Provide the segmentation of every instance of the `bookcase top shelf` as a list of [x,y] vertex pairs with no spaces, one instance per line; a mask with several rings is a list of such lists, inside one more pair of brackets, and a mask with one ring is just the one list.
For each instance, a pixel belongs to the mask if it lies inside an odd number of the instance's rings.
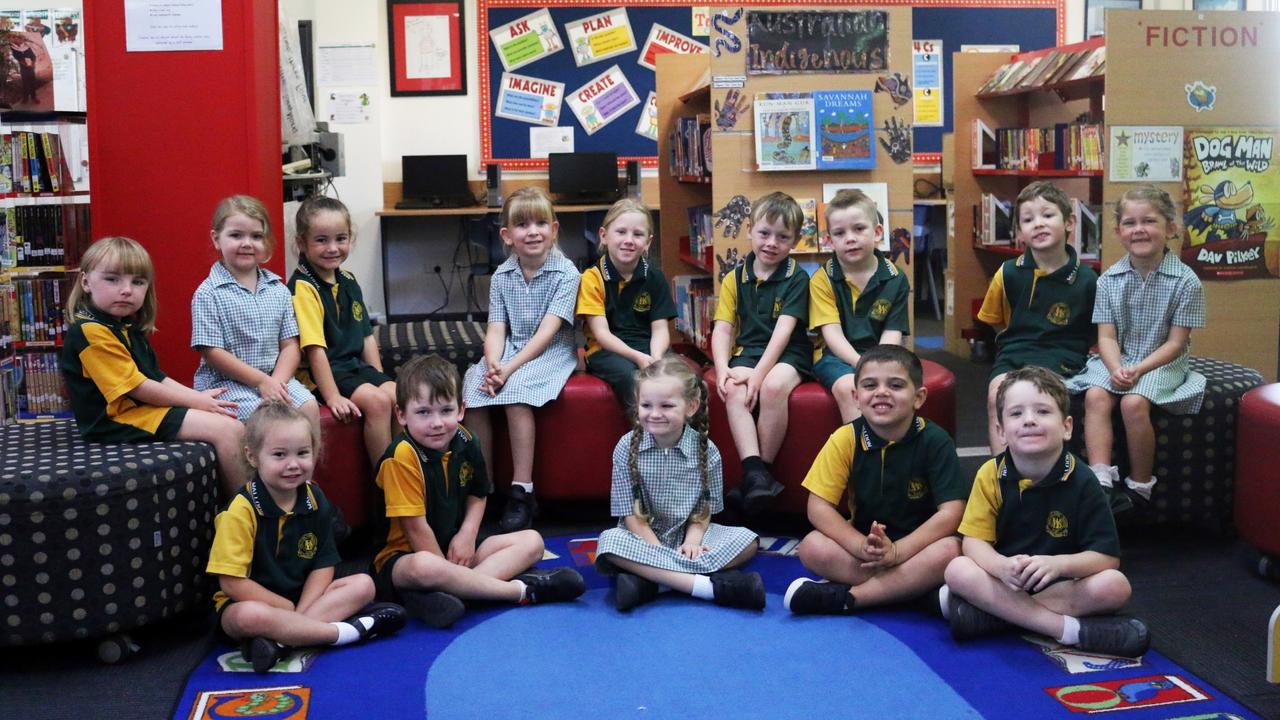
[[1045,92],[1055,92],[1062,102],[1087,98],[1096,93],[1101,93],[1105,85],[1105,75],[1098,75],[1089,77],[1047,85],[1025,88],[1019,88],[998,92],[990,92],[975,95],[980,100],[1026,95]]
[[976,176],[1001,176],[1063,178],[1100,178],[1104,175],[1102,170],[1052,169],[987,169],[973,169],[972,174]]

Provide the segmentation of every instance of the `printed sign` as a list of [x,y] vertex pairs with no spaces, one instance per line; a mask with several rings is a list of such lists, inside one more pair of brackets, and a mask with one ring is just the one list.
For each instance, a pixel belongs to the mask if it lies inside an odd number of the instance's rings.
[[1046,688],[1046,692],[1072,712],[1089,714],[1206,700],[1212,698],[1182,678],[1171,675],[1155,675],[1133,679],[1101,681],[1093,683]]
[[1109,159],[1109,178],[1114,182],[1174,182],[1182,180],[1183,165],[1182,161],[1183,131],[1182,126],[1108,126],[1109,142],[1107,155]]
[[1071,674],[1076,674],[1133,668],[1142,666],[1141,660],[1084,651],[1076,646],[1066,646],[1049,639],[1033,635],[1022,635],[1024,640],[1038,647],[1045,655],[1062,669]]
[[913,108],[914,126],[919,127],[943,127],[943,44],[942,40],[913,40],[913,58],[914,104]]
[[860,73],[884,71],[888,64],[888,12],[882,11],[838,12],[820,11],[753,11],[748,13],[747,74],[836,73]]
[[509,73],[503,73],[494,116],[525,122],[548,126],[557,126],[564,97],[564,83]]
[[619,8],[571,22],[565,24],[566,33],[575,62],[579,67],[635,50],[636,44],[633,31],[625,8]]
[[1184,224],[1186,231],[1180,258],[1204,279],[1280,278],[1280,243],[1275,218],[1280,212],[1280,175],[1274,153],[1277,133],[1275,129],[1245,128],[1187,128],[1184,132]]
[[650,91],[645,101],[643,110],[637,123],[635,130],[636,133],[652,140],[656,141],[658,137],[658,120],[657,97],[655,91]]
[[708,47],[703,44],[655,22],[637,62],[648,69],[655,70],[656,64],[656,55],[664,53],[693,54],[704,54],[708,52]]
[[598,76],[572,92],[568,97],[568,103],[589,136],[607,125],[631,108],[640,103],[640,99],[618,65],[614,65]]
[[512,71],[563,49],[563,45],[548,10],[542,9],[494,29],[489,33],[505,70]]

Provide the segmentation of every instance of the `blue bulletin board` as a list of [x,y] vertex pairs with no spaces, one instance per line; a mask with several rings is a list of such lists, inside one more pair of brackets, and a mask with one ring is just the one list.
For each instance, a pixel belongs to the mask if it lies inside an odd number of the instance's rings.
[[[598,0],[479,0],[477,43],[484,48],[479,54],[481,142],[482,162],[495,162],[511,169],[545,169],[545,160],[530,158],[530,128],[544,127],[540,124],[496,116],[505,67],[489,32],[542,10],[548,14],[562,49],[545,54],[510,72],[537,80],[563,84],[563,95],[569,96],[615,65],[639,100],[590,135],[565,99],[555,125],[573,133],[575,151],[615,152],[620,159],[638,159],[648,166],[656,165],[657,142],[636,132],[646,110],[645,100],[655,88],[655,74],[637,61],[655,23],[708,47],[712,38],[695,34],[693,7],[717,7],[702,0],[624,0],[615,3]],[[915,154],[927,158],[941,152],[941,134],[951,131],[951,54],[965,44],[1017,44],[1023,51],[1061,44],[1063,0],[943,0],[912,8],[913,38],[943,40],[944,60],[944,127],[915,130]],[[578,66],[566,28],[598,14],[624,9],[636,47],[630,51]],[[750,7],[801,6],[875,7],[877,3],[860,3],[843,0],[811,0],[807,2],[766,1],[731,4]],[[910,56],[891,58],[891,66],[910,72]]]

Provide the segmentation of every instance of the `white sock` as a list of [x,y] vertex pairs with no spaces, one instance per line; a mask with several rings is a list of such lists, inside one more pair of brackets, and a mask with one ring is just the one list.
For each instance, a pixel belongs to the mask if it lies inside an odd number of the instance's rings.
[[[338,638],[330,645],[337,646],[341,646],[353,643],[359,640],[361,635],[357,628],[352,624],[348,622],[334,622],[330,624],[337,628],[338,632]],[[369,621],[365,623],[366,630],[371,626],[372,618],[361,618],[357,621]]]
[[533,493],[533,486],[532,482],[513,482],[510,484],[514,487],[520,487],[524,489],[527,493]]
[[522,603],[526,601],[528,589],[526,584],[522,581],[514,578],[511,582],[517,585],[520,589],[520,596],[518,602]]
[[1113,478],[1111,473],[1112,467],[1102,463],[1098,463],[1090,466],[1090,468],[1094,473],[1103,488],[1113,488]]
[[938,598],[942,615],[945,619],[949,620],[949,597],[950,593],[949,588],[945,583],[939,589],[938,594]]
[[705,575],[696,575],[691,593],[693,597],[705,600],[711,600],[715,597],[712,583],[710,577]]
[[1152,489],[1156,483],[1156,478],[1153,476],[1147,483],[1139,483],[1128,477],[1124,480],[1126,486],[1135,491],[1145,499],[1150,500]]
[[1074,617],[1064,615],[1063,628],[1062,636],[1058,640],[1064,645],[1077,645],[1079,641],[1080,621]]

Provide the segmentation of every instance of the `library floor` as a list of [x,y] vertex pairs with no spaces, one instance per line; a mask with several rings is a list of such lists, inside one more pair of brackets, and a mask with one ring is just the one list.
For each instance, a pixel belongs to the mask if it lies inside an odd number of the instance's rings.
[[[1249,550],[1235,538],[1212,535],[1193,528],[1171,527],[1152,531],[1123,531],[1124,569],[1135,589],[1129,612],[1149,622],[1155,647],[1264,717],[1280,717],[1280,689],[1265,682],[1267,621],[1280,599],[1280,585],[1258,578],[1248,567]],[[48,719],[89,717],[170,718],[189,672],[207,653],[213,642],[209,617],[200,615],[137,633],[134,638],[144,649],[135,657],[113,667],[98,663],[92,643],[26,648],[5,648],[0,655],[0,718]],[[593,533],[612,525],[604,507],[586,506],[549,507],[538,528],[548,535]],[[981,396],[963,392],[958,399],[958,447],[985,445],[985,412]],[[945,365],[958,374],[958,387],[983,387],[987,369],[939,350],[923,350],[930,343],[921,342],[922,355]],[[798,535],[808,529],[799,518],[774,518],[755,529],[774,535]],[[940,324],[923,317],[917,319],[917,334],[924,338],[941,333]],[[963,471],[973,473],[983,458],[962,458]],[[362,568],[368,558],[354,558],[343,567]]]

